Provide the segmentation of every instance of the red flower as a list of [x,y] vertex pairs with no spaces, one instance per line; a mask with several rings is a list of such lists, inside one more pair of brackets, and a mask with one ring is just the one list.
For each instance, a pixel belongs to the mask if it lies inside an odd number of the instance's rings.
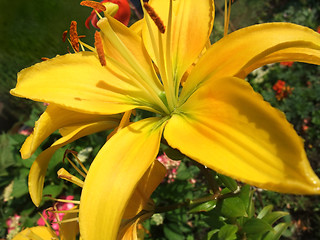
[[290,61],[286,62],[280,62],[280,65],[285,66],[291,67],[292,66],[294,62]]
[[320,26],[318,26],[317,31],[319,34],[320,32]]
[[[111,2],[116,4],[120,7],[114,17],[116,19],[121,22],[125,25],[127,26],[129,22],[131,14],[131,10],[129,4],[127,0],[102,0],[101,3],[107,2]],[[97,24],[98,20],[96,12],[94,10],[90,13],[92,14],[86,19],[85,26],[89,29],[90,29],[90,25],[89,22],[96,28],[98,28]],[[97,11],[100,12],[102,11]]]
[[291,86],[286,86],[286,85],[285,81],[279,80],[272,86],[274,87],[272,87],[275,92],[276,90],[276,97],[278,101],[282,100],[282,99],[287,97],[288,95],[292,93],[293,88],[289,87]]

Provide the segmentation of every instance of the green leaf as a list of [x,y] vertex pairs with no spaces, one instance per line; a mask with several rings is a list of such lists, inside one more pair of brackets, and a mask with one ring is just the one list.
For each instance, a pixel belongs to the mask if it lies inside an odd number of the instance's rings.
[[238,231],[238,227],[234,225],[226,224],[220,230],[218,234],[218,239],[221,240],[233,240],[237,238],[236,233]]
[[181,230],[180,229],[178,224],[173,223],[169,223],[164,225],[164,234],[166,238],[166,239],[171,240],[184,240],[185,238]]
[[285,216],[290,215],[288,214],[290,213],[281,211],[277,211],[275,212],[271,212],[263,217],[262,219],[268,223],[272,225],[275,222],[279,219]]
[[254,191],[252,190],[251,189],[250,185],[244,185],[243,187],[242,185],[239,195],[240,199],[243,201],[245,208],[249,218],[253,217],[255,213],[255,209],[253,199],[252,201]]
[[210,231],[209,230],[207,237],[208,240],[210,239],[211,240],[213,238],[214,234],[218,233],[219,231],[219,229],[215,229]]
[[191,178],[191,174],[186,166],[182,161],[178,169],[176,179],[179,180],[186,180],[190,178]]
[[269,232],[267,234],[263,239],[264,240],[276,240],[280,239],[281,236],[288,227],[289,225],[290,227],[290,223],[280,223],[274,227],[273,230],[272,230]]
[[233,192],[237,190],[238,189],[238,185],[237,182],[233,179],[227,176],[221,174],[217,174],[222,183],[230,190]]
[[226,217],[232,218],[236,217],[247,216],[247,214],[243,201],[238,197],[232,197],[224,199],[223,200],[221,207],[221,213]]
[[23,178],[22,177],[14,179],[14,181],[12,193],[11,195],[15,198],[19,198],[28,193],[27,178]]
[[64,185],[62,182],[60,185],[48,185],[44,187],[43,191],[43,195],[50,195],[54,198],[58,196],[62,192]]
[[191,213],[200,212],[206,212],[211,210],[216,207],[216,205],[217,201],[215,200],[211,200],[213,201],[210,201],[199,204],[192,206],[191,205],[191,209],[187,212]]
[[178,149],[174,149],[169,146],[165,145],[162,145],[162,148],[163,150],[170,159],[175,160],[182,160],[185,156],[185,155],[181,153]]
[[267,215],[268,214],[272,212],[273,206],[274,205],[267,205],[269,206],[265,206],[260,212],[257,217],[257,218],[261,219]]
[[265,221],[261,219],[252,218],[245,222],[245,223],[243,226],[243,231],[247,233],[248,234],[262,234],[268,231],[272,230],[272,226]]

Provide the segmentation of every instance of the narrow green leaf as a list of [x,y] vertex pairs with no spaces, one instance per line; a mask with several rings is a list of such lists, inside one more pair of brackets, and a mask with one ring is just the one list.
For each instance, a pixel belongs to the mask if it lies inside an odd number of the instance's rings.
[[164,234],[166,238],[166,239],[171,240],[183,240],[185,239],[183,234],[178,225],[176,224],[171,223],[169,224],[164,225]]
[[255,209],[253,199],[252,201],[253,193],[255,191],[251,190],[251,189],[250,185],[245,185],[241,187],[239,195],[240,199],[244,202],[245,208],[247,212],[249,218],[253,217],[255,213]]
[[274,205],[268,205],[264,207],[259,213],[257,217],[257,218],[261,219],[271,212],[272,212],[273,206]]
[[191,213],[200,212],[206,212],[211,210],[216,207],[216,200],[211,200],[213,201],[209,201],[204,203],[198,204],[194,206],[191,206],[191,209],[187,212]]
[[275,222],[279,219],[283,217],[288,215],[290,213],[281,211],[277,211],[275,212],[271,212],[263,217],[262,219],[268,223],[272,225]]
[[237,182],[233,179],[227,176],[221,174],[217,174],[222,183],[229,189],[233,192],[237,190],[238,189],[238,185]]
[[280,239],[281,236],[288,227],[289,225],[290,227],[290,223],[280,223],[276,225],[273,229],[274,230],[272,230],[266,234],[266,236],[262,239],[265,240],[276,240]]

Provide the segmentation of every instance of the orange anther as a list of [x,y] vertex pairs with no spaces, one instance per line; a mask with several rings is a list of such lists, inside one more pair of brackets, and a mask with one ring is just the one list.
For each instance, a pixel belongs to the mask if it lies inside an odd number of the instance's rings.
[[62,39],[64,43],[65,42],[67,35],[68,31],[66,30],[65,30],[62,35]]
[[165,31],[165,27],[163,23],[163,22],[155,11],[148,3],[149,2],[145,2],[144,1],[143,6],[147,12],[148,14],[154,22],[158,28],[161,33],[164,33]]
[[90,7],[96,10],[106,11],[106,8],[102,3],[93,1],[82,1],[80,4],[80,5]]
[[49,58],[45,57],[41,57],[41,60],[44,61],[49,60]]
[[106,65],[106,61],[104,53],[103,45],[101,37],[100,32],[96,31],[94,36],[95,38],[95,46],[97,50],[98,55],[101,65],[104,66]]
[[71,44],[73,48],[76,52],[79,52],[79,40],[77,30],[77,23],[76,21],[72,21],[70,27],[70,38]]

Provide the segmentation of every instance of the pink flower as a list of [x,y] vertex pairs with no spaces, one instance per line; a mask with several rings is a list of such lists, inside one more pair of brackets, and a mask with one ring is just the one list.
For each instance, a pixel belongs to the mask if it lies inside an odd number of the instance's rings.
[[19,226],[20,226],[20,222],[19,221],[21,217],[21,216],[16,214],[12,217],[11,217],[6,220],[6,224],[8,228],[8,234],[13,231]]
[[[52,229],[56,232],[57,236],[59,235],[59,224],[57,223],[58,221],[63,219],[64,213],[53,213],[50,211],[44,210],[42,213],[43,217],[51,224]],[[71,203],[66,203],[58,202],[54,204],[54,209],[61,211],[65,210],[69,210],[73,208],[75,204]],[[43,218],[39,218],[38,222],[36,223],[40,226],[44,226],[46,225],[44,220]],[[74,199],[74,196],[68,195],[70,196],[62,197],[61,198],[61,199],[72,200]]]
[[176,161],[171,159],[165,154],[162,155],[157,157],[158,162],[159,161],[166,167],[167,171],[166,178],[167,176],[167,182],[170,183],[174,182],[174,178],[175,179],[177,175],[177,171],[179,166],[181,162],[182,161]]
[[303,119],[302,130],[304,132],[306,132],[309,128],[308,123],[309,125],[309,119],[305,119],[307,118]]
[[28,136],[32,133],[33,129],[33,128],[23,125],[18,131],[19,134],[26,136]]
[[[118,11],[117,12],[114,17],[116,19],[121,22],[125,25],[127,26],[129,22],[131,14],[131,10],[129,4],[127,0],[102,0],[101,3],[108,2],[114,3],[118,5],[119,7]],[[98,28],[97,24],[98,20],[96,12],[94,10],[90,13],[92,14],[86,19],[85,25],[89,30],[90,28],[89,22],[90,24],[90,21],[93,27]],[[98,11],[99,13],[102,11]]]

